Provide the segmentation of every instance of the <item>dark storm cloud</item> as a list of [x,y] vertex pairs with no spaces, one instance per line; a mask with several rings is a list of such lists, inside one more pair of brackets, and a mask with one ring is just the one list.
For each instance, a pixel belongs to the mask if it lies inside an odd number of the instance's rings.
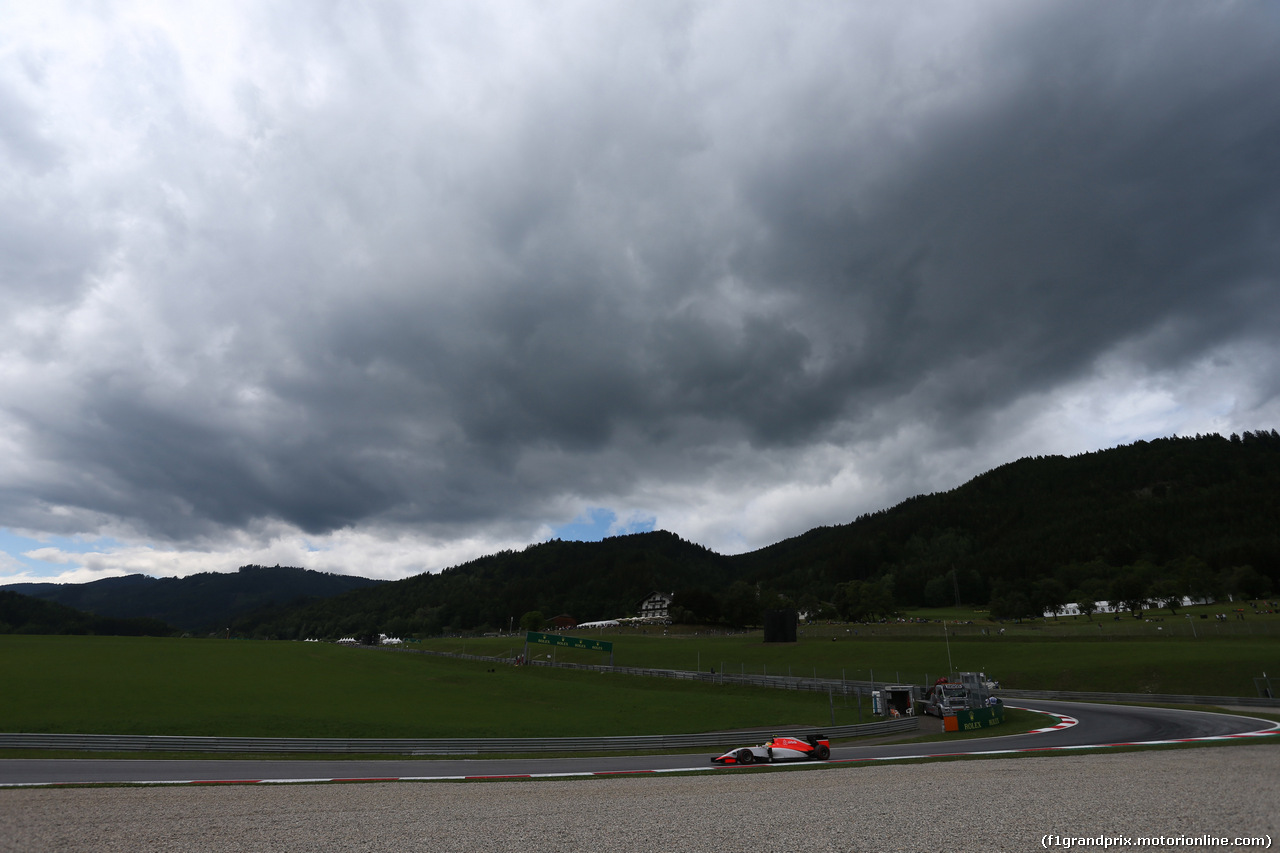
[[[881,483],[867,502],[938,487],[945,456],[1006,440],[992,419],[1025,401],[1091,379],[1105,359],[1120,359],[1138,374],[1174,376],[1225,347],[1269,342],[1276,327],[1280,205],[1280,19],[1268,4],[943,4],[925,7],[675,3],[626,7],[393,6],[316,21],[286,14],[240,45],[246,70],[207,84],[182,47],[154,32],[112,50],[96,96],[113,134],[96,147],[65,127],[40,137],[31,105],[0,84],[0,102],[29,105],[0,120],[0,139],[24,177],[3,196],[4,293],[22,303],[7,321],[9,442],[28,460],[4,473],[0,502],[7,524],[74,532],[116,518],[146,535],[183,541],[279,520],[313,535],[373,523],[459,536],[488,528],[530,530],[581,504],[646,508],[672,527],[693,516],[731,516],[752,491],[826,489],[838,468]],[[799,497],[783,534],[879,507],[828,507],[816,513]],[[35,295],[43,275],[61,279],[80,301],[50,316]],[[1265,357],[1238,378],[1266,405],[1272,366]],[[878,449],[914,427],[915,456]],[[47,212],[24,216],[21,203],[39,195]],[[695,531],[734,525],[688,520]]]
[[1268,81],[1276,74],[1276,27],[1269,13],[1224,20],[1217,14],[1133,16],[1132,7],[1086,16],[1075,6],[1043,17],[990,45],[989,94],[965,113],[944,115],[917,128],[919,138],[893,155],[898,174],[871,195],[831,188],[854,182],[843,169],[858,152],[838,149],[760,176],[752,198],[775,238],[757,253],[763,275],[799,282],[822,309],[847,301],[835,317],[855,322],[852,387],[898,394],[933,371],[954,372],[957,383],[978,382],[989,395],[988,403],[1077,373],[1107,348],[1168,323],[1190,324],[1185,345],[1165,358],[1190,355],[1241,332],[1262,336],[1275,320],[1275,301],[1258,291],[1259,282],[1275,282],[1276,251],[1279,97]]

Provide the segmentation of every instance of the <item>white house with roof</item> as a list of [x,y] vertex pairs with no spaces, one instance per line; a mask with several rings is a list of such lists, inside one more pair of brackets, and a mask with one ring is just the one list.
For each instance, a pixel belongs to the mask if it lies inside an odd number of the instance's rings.
[[655,590],[638,605],[639,615],[642,619],[656,619],[665,620],[669,618],[670,608],[673,598],[673,593],[666,593]]

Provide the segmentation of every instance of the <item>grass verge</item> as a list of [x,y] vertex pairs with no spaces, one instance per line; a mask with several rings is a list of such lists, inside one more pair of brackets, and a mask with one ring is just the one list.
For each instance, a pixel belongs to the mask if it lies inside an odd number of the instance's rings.
[[[6,701],[0,704],[0,732],[213,736],[379,738],[608,736],[688,733],[793,725],[830,725],[833,710],[826,695],[538,667],[523,667],[340,647],[333,644],[108,637],[43,637],[0,635],[0,683],[6,684]],[[836,723],[856,722],[857,709],[839,707]]]

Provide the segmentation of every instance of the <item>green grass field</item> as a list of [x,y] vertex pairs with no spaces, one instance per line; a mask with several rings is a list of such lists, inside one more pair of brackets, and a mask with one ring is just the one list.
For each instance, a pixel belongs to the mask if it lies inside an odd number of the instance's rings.
[[[1189,609],[1174,616],[1165,611],[1148,615],[1154,621],[1108,617],[1051,619],[996,625],[976,611],[923,611],[907,614],[908,618],[933,620],[945,616],[953,621],[913,621],[868,625],[822,624],[804,626],[796,644],[763,644],[760,632],[728,634],[678,626],[665,628],[594,630],[583,634],[614,642],[614,663],[619,666],[680,669],[901,682],[923,684],[951,671],[982,671],[1008,688],[1085,691],[1257,696],[1253,680],[1265,672],[1280,676],[1280,614],[1257,614],[1250,607],[1243,621],[1216,622],[1211,614],[1228,608],[1221,605]],[[429,640],[420,645],[426,649],[498,656],[521,653],[524,636]],[[556,650],[557,660],[597,664],[606,660],[598,653]]]
[[[511,737],[682,733],[790,724],[827,725],[832,719],[827,695],[724,686],[539,667],[518,668],[414,654],[316,643],[0,635],[0,682],[6,685],[0,716],[1,731],[285,737]],[[858,708],[837,703],[837,724],[857,723]]]
[[[870,721],[869,709],[821,694],[707,684],[617,674],[450,659],[401,651],[349,648],[323,643],[96,637],[0,635],[1,731],[285,737],[514,737],[680,733],[796,724],[820,726]],[[1280,616],[1248,614],[1246,621],[1047,620],[1007,626],[1002,637],[989,622],[958,612],[956,623],[929,622],[807,626],[795,644],[764,644],[759,632],[730,634],[678,627],[582,632],[614,642],[614,664],[621,666],[923,683],[949,671],[980,670],[1007,688],[1255,696],[1253,677],[1280,670]],[[409,648],[507,658],[524,651],[523,636],[431,640]],[[534,647],[533,654],[555,654],[557,662],[608,663],[601,653]]]
[[[904,639],[864,636],[838,639],[806,637],[794,645],[766,645],[756,636],[668,638],[636,637],[615,639],[615,663],[619,666],[710,670],[725,672],[801,676],[883,682],[925,683],[951,671],[982,671],[1008,688],[1056,690],[1257,696],[1252,679],[1264,673],[1280,674],[1280,642],[1267,638],[1229,638],[1183,642],[1166,640],[1126,639],[1105,643],[1045,640],[1031,643],[995,638],[982,640],[930,638]],[[423,643],[424,648],[480,654],[506,655],[511,640],[471,641],[465,642],[435,641]],[[557,660],[599,664],[599,654],[557,651]]]

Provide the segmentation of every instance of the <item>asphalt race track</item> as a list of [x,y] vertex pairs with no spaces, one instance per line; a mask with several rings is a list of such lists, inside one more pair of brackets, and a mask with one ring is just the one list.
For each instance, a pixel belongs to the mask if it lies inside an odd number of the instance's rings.
[[[0,786],[112,783],[247,783],[345,780],[451,779],[656,773],[714,769],[706,757],[691,754],[572,758],[406,760],[190,760],[0,759]],[[1249,737],[1276,738],[1280,724],[1249,717],[1206,712],[1114,705],[1038,701],[1014,705],[1056,715],[1064,720],[1059,726],[1032,733],[948,742],[833,747],[832,763],[868,762],[927,756],[1066,750],[1090,747]],[[751,772],[738,768],[725,768],[722,772]],[[741,744],[725,743],[725,749]]]

